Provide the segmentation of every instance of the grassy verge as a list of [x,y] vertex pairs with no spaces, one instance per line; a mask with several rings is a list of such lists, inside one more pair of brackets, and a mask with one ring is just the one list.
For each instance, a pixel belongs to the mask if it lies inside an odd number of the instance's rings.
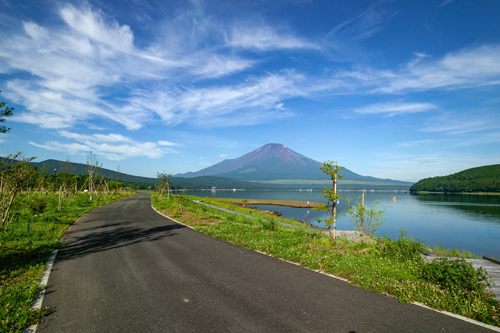
[[[44,315],[50,312],[50,309],[44,308],[39,311],[33,311],[30,307],[40,291],[39,281],[46,262],[54,249],[60,246],[59,240],[68,226],[72,224],[77,218],[97,207],[131,195],[127,193],[120,195],[116,194],[103,196],[98,200],[90,201],[88,195],[80,194],[61,203],[61,207],[58,211],[59,197],[53,194],[39,195],[35,198],[24,193],[18,208],[18,218],[13,221],[7,232],[0,232],[0,332],[22,332],[22,329],[39,322]],[[38,203],[36,215],[28,208],[32,202]]]
[[[372,291],[393,296],[403,302],[419,302],[433,308],[465,316],[491,325],[500,326],[500,305],[486,289],[489,282],[486,272],[474,270],[471,265],[463,261],[437,260],[430,264],[423,261],[418,252],[427,249],[420,242],[407,237],[403,232],[398,239],[378,238],[373,242],[354,243],[343,239],[332,240],[322,233],[312,231],[305,225],[297,224],[298,228],[287,228],[276,222],[276,218],[265,221],[261,219],[253,219],[224,212],[179,198],[159,201],[156,195],[153,195],[153,205],[162,212],[213,237],[226,240],[249,249],[262,251],[276,257],[298,263],[302,266],[332,274],[347,279],[353,284]],[[220,205],[233,209],[226,202]],[[218,204],[217,200],[212,199],[211,204]]]

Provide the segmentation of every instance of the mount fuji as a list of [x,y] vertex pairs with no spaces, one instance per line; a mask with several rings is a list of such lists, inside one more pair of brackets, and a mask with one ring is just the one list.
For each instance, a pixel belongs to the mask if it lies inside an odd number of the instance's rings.
[[[182,174],[176,174],[175,177],[179,177],[190,178],[202,176],[214,176],[249,181],[293,180],[326,180],[330,178],[319,169],[324,164],[300,154],[281,144],[270,143],[265,145],[238,158],[232,159],[227,159],[219,163],[196,172],[189,172]],[[392,181],[390,180],[366,176],[362,176],[347,169],[342,169],[340,173],[345,176],[344,180],[372,182],[375,181]]]

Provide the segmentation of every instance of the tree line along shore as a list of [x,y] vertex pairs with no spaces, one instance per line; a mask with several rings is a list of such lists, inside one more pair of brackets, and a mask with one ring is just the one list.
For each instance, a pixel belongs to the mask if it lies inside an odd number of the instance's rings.
[[495,165],[491,165],[468,169],[457,173],[446,176],[442,176],[422,179],[410,187],[410,191],[414,193],[461,193],[484,194],[500,194],[500,164]]

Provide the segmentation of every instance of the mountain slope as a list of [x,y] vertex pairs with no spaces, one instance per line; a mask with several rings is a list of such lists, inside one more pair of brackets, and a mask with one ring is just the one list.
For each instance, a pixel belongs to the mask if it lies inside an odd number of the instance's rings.
[[[197,172],[190,172],[183,174],[177,174],[176,177],[185,177],[187,178],[208,175],[242,180],[261,181],[284,179],[309,180],[324,180],[329,178],[319,169],[323,164],[300,154],[280,144],[267,144],[262,147],[235,159],[226,160]],[[370,181],[382,181],[382,179],[372,177],[362,176],[344,168],[341,172],[345,177],[344,180]]]
[[410,191],[416,192],[420,191],[439,192],[500,192],[500,164],[498,164],[468,169],[451,175],[423,179],[411,186]]

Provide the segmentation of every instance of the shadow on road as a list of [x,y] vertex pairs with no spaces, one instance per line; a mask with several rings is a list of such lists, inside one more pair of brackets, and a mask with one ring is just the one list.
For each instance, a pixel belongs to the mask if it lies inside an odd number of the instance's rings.
[[[176,235],[173,230],[186,227],[179,225],[168,225],[148,228],[136,227],[116,227],[120,225],[126,225],[132,222],[124,222],[73,231],[70,238],[61,251],[58,252],[57,260],[69,260],[88,255],[119,248],[133,245],[138,243],[145,242],[156,241],[168,237]],[[102,229],[112,227],[115,229],[109,230],[101,230]],[[96,232],[87,232],[91,230],[96,230]],[[81,233],[81,237],[77,235]]]

